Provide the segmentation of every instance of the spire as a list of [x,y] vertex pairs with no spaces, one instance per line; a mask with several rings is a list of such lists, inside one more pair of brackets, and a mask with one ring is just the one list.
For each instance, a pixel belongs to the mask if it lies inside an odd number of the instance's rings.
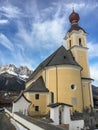
[[74,13],[74,4],[72,4],[72,9]]

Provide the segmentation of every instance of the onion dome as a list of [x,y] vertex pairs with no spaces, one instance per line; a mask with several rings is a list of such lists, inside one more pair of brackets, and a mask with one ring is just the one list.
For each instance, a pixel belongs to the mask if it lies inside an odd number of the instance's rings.
[[80,18],[78,13],[74,12],[74,9],[73,12],[71,14],[70,13],[69,20],[71,23],[78,22]]
[[85,30],[78,25],[78,22],[80,18],[78,13],[74,12],[74,9],[73,11],[70,15],[69,18],[70,24],[71,22],[71,27],[68,31],[68,32],[72,32],[74,30],[78,31],[81,30],[85,33],[86,33]]

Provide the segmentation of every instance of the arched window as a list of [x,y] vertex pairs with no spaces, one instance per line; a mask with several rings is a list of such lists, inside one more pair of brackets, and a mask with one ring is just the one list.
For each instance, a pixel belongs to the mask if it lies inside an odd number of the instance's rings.
[[71,40],[69,40],[69,46],[71,49]]
[[79,45],[82,46],[81,38],[79,38]]

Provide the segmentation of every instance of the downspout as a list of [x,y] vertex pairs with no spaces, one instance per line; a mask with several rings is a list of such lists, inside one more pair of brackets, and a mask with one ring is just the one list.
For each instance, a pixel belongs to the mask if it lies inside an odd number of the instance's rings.
[[82,69],[80,72],[81,80],[81,85],[82,97],[83,109],[84,111],[84,96],[83,92],[82,79],[81,73]]
[[56,67],[56,99],[58,103],[58,74],[57,65]]
[[46,80],[46,67],[45,70],[45,84],[47,88],[47,86],[46,83],[47,85]]

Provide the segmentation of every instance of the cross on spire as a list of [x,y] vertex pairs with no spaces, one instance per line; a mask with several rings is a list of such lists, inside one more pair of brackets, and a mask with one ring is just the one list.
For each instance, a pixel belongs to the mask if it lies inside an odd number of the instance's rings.
[[72,3],[72,9],[74,13],[74,3]]

